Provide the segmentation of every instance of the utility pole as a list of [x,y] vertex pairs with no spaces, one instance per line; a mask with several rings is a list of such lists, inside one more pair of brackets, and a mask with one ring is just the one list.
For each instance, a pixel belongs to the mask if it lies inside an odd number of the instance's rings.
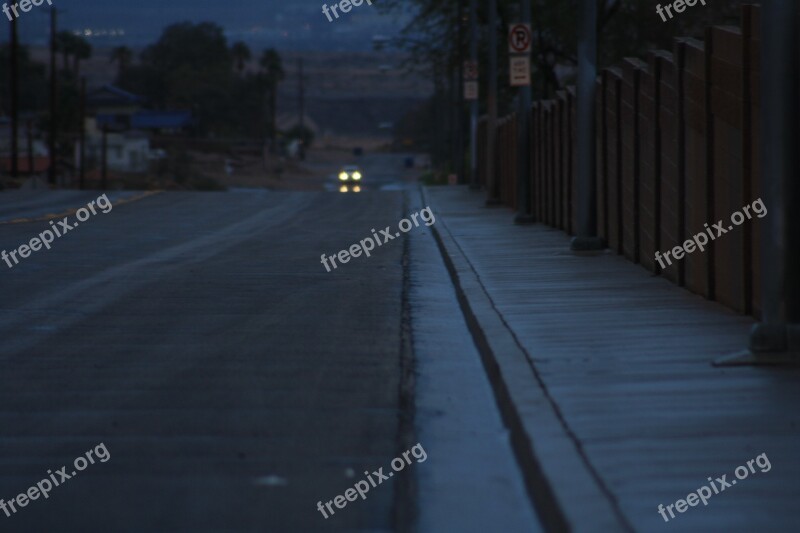
[[86,111],[85,107],[86,99],[86,77],[81,77],[80,98],[80,109],[79,113],[80,117],[79,134],[79,189],[83,190],[85,185],[85,127]]
[[[517,197],[518,213],[514,220],[514,224],[526,224],[534,222],[531,209],[530,180],[530,121],[532,102],[532,94],[531,85],[527,84],[519,88],[518,99],[519,106],[517,120],[518,130],[517,135],[518,151]],[[522,23],[530,26],[532,18],[531,9],[531,0],[520,0],[521,6],[521,15]],[[530,55],[526,53],[526,59],[530,64]]]
[[50,162],[48,172],[48,183],[53,187],[56,183],[56,143],[57,127],[56,123],[57,107],[57,88],[56,65],[56,39],[57,11],[55,7],[51,7],[50,44],[50,112],[48,145]]
[[304,127],[305,104],[304,97],[304,82],[303,63],[303,59],[299,57],[298,62],[298,102],[299,118],[298,122],[301,127]]
[[105,123],[102,127],[101,157],[101,189],[106,191],[107,185],[107,139],[108,127]]
[[597,236],[596,209],[596,183],[595,179],[596,159],[595,124],[595,101],[597,70],[597,0],[581,0],[579,29],[578,52],[577,101],[577,157],[575,193],[576,197],[577,220],[576,235],[571,242],[571,249],[575,251],[602,250],[605,246],[603,239]]
[[495,150],[497,117],[498,113],[497,96],[498,87],[497,82],[497,0],[488,0],[488,25],[489,29],[488,54],[488,81],[487,102],[488,120],[485,153],[487,154],[486,160],[487,198],[486,204],[490,206],[500,205],[502,201],[497,197],[495,169]]
[[[34,173],[34,165],[35,165],[33,149],[33,122],[30,118],[27,121],[27,158],[29,174],[33,177]],[[35,177],[32,181],[35,187],[36,182]]]
[[18,61],[19,52],[17,26],[17,18],[13,17],[10,23],[10,90],[11,134],[11,178],[17,178],[19,174],[18,161],[18,114],[19,110],[18,91],[19,82]]
[[[477,128],[479,109],[479,99],[473,99],[470,104],[470,176],[469,181],[471,189],[479,189],[477,177]],[[470,26],[470,60],[473,64],[477,64],[478,60],[478,39],[477,0],[470,0],[469,6]],[[463,91],[463,80],[460,84],[459,91]]]

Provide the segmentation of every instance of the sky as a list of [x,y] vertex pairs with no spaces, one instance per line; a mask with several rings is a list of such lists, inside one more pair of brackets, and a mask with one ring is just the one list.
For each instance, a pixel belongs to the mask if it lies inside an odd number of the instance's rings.
[[[59,9],[59,28],[82,32],[94,46],[142,46],[154,42],[168,24],[183,21],[213,21],[223,27],[230,41],[242,40],[255,48],[274,47],[285,50],[315,50],[342,51],[371,49],[374,35],[392,36],[402,27],[402,21],[394,17],[380,16],[376,8],[365,3],[329,23],[322,11],[323,0],[132,0],[53,0],[53,5]],[[46,44],[49,25],[48,8],[46,3],[20,15],[19,24],[21,40],[28,44]]]

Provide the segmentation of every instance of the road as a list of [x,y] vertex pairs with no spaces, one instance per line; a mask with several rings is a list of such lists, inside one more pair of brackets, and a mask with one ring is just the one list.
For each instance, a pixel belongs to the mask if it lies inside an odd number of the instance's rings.
[[[111,459],[96,462],[7,518],[0,513],[0,529],[16,531],[278,531],[349,530],[390,531],[404,529],[418,512],[431,524],[446,508],[428,511],[419,494],[432,493],[430,475],[451,476],[445,461],[412,462],[406,471],[325,519],[317,509],[317,501],[328,502],[366,476],[362,472],[389,468],[390,461],[412,445],[417,431],[430,435],[432,450],[443,446],[424,411],[413,421],[412,352],[434,354],[431,343],[456,342],[463,344],[458,353],[473,349],[454,300],[446,310],[409,309],[407,290],[414,275],[408,234],[329,273],[320,263],[320,254],[332,255],[369,236],[372,228],[395,227],[415,198],[414,187],[398,179],[398,158],[376,157],[364,167],[375,180],[359,194],[246,191],[219,193],[165,192],[143,197],[137,193],[108,193],[114,209],[92,216],[12,268],[1,262],[3,297],[0,307],[0,444],[0,497],[7,502],[64,465],[74,472],[73,459],[103,443]],[[70,212],[98,197],[99,191],[4,194],[0,208],[0,248],[11,252],[51,226],[44,215]],[[487,449],[503,467],[475,466],[474,483],[500,483],[499,498],[528,505],[510,451],[496,436],[504,432],[487,386],[477,393],[488,413],[472,416],[474,442],[485,458]],[[429,323],[438,320],[449,340],[422,333],[412,347],[412,318]],[[514,519],[515,512],[488,498],[480,514],[495,524],[492,509]],[[440,294],[446,275],[443,268],[426,281]],[[471,488],[438,486],[483,495],[481,486]],[[414,238],[431,237],[422,227]],[[473,452],[447,451],[454,458]]]

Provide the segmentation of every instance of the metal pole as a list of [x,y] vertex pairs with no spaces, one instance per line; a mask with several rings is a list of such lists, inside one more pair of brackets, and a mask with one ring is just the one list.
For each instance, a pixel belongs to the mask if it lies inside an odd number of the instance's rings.
[[487,205],[500,205],[501,201],[497,196],[495,171],[494,167],[497,117],[498,113],[497,98],[497,67],[497,0],[489,0],[488,7],[488,39],[488,75],[487,108],[488,116],[486,140],[487,144],[485,151],[486,155]]
[[33,177],[34,173],[34,169],[35,161],[34,163],[33,142],[33,121],[29,119],[27,122],[27,136],[26,134],[27,142],[27,155],[28,167],[29,175],[33,178],[32,181],[34,188],[36,187],[36,178]]
[[18,44],[17,21],[16,17],[13,17],[10,23],[10,82],[11,142],[10,146],[11,152],[11,178],[17,178],[19,174],[18,161],[18,113],[19,109],[18,92],[19,82],[18,61],[19,49]]
[[48,145],[50,161],[48,172],[48,183],[52,186],[56,184],[56,139],[57,131],[56,127],[57,103],[56,51],[56,39],[57,11],[54,6],[51,11],[50,46],[50,112]]
[[[800,218],[790,210],[800,202],[800,188],[795,177],[800,169],[800,157],[797,148],[800,137],[800,103],[796,100],[800,85],[795,75],[800,65],[798,29],[798,17],[800,13],[796,0],[771,0],[763,3],[761,8],[760,93],[760,153],[761,199],[768,212],[760,222],[760,246],[762,322],[754,326],[751,332],[748,349],[716,359],[713,364],[717,366],[796,364],[800,361],[800,246]],[[746,203],[758,199],[745,199]]]
[[[299,65],[299,110],[300,118],[299,122],[301,130],[305,127],[304,117],[305,115],[305,94],[304,79],[303,58],[298,59]],[[305,160],[305,152],[307,148],[305,145],[303,140],[301,139],[299,151],[299,158],[301,161]]]
[[[530,183],[530,116],[532,104],[532,92],[531,85],[520,87],[518,95],[517,142],[518,171],[517,176],[517,198],[518,212],[514,220],[515,225],[535,222],[531,212]],[[521,0],[521,23],[530,25],[532,20],[531,7],[531,0]],[[525,58],[530,61],[529,55]]]
[[464,39],[464,0],[458,0],[457,13],[457,35],[456,58],[457,73],[456,94],[456,104],[454,110],[455,115],[454,154],[456,158],[454,162],[458,183],[462,184],[466,183],[466,169],[464,161],[464,99],[464,53],[463,49]]
[[576,234],[571,243],[571,250],[602,250],[605,245],[602,239],[597,236],[596,211],[596,187],[595,178],[596,156],[595,131],[595,99],[597,71],[597,0],[581,0],[578,49],[577,98],[577,168],[575,192],[576,197],[577,221]]
[[84,189],[85,183],[85,126],[86,112],[85,108],[86,96],[86,77],[81,77],[80,98],[80,110],[79,143],[80,147],[79,156],[79,189]]
[[[477,177],[477,128],[479,109],[479,102],[477,99],[470,102],[470,176],[469,181],[471,189],[479,189]],[[473,63],[477,63],[478,59],[478,41],[477,0],[470,0],[469,4],[470,28],[470,50],[469,48],[470,59]]]
[[303,60],[301,57],[298,61],[298,70],[299,74],[298,83],[298,94],[299,121],[300,128],[304,126],[305,105],[304,98],[304,85],[303,64]]
[[459,174],[464,154],[463,149],[459,139],[460,135],[459,106],[459,93],[461,89],[459,86],[459,81],[460,75],[457,67],[449,72],[450,89],[449,94],[451,99],[447,108],[450,112],[449,117],[451,127],[449,131],[450,137],[450,158],[452,169],[460,183],[462,178]]
[[750,341],[753,352],[799,352],[797,335],[800,321],[800,219],[791,209],[799,204],[800,192],[796,179],[800,167],[797,148],[800,141],[800,105],[797,98],[799,88],[796,73],[800,65],[798,58],[798,5],[796,0],[771,0],[762,4],[761,28],[761,161],[762,199],[769,212],[761,221],[761,263],[763,323],[754,328]]

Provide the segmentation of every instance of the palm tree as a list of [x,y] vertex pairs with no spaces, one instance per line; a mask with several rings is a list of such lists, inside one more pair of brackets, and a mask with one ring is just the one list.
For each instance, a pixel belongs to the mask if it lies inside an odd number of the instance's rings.
[[123,78],[124,74],[132,59],[133,55],[132,50],[125,46],[118,46],[113,49],[110,56],[110,63],[117,62],[118,66],[117,83]]
[[76,37],[73,33],[65,30],[58,33],[56,37],[56,49],[62,53],[63,61],[63,70],[67,71],[69,68],[69,57],[74,53]]
[[73,56],[74,66],[73,71],[76,79],[79,79],[80,75],[80,61],[88,59],[92,56],[92,46],[88,41],[81,37],[75,35]]
[[273,149],[276,130],[276,113],[277,87],[279,82],[283,80],[285,76],[280,56],[275,49],[266,49],[262,54],[259,63],[263,70],[263,74],[266,80],[268,94],[269,108],[269,129],[268,133]]
[[69,71],[69,60],[72,56],[73,63],[72,70],[76,77],[79,77],[80,60],[90,59],[92,52],[92,47],[87,40],[68,31],[62,31],[57,34],[56,45],[57,50],[61,52],[63,60],[63,67],[64,71]]
[[251,52],[248,46],[240,41],[235,43],[231,47],[231,54],[236,64],[236,68],[240,75],[244,71],[245,63],[251,59]]

